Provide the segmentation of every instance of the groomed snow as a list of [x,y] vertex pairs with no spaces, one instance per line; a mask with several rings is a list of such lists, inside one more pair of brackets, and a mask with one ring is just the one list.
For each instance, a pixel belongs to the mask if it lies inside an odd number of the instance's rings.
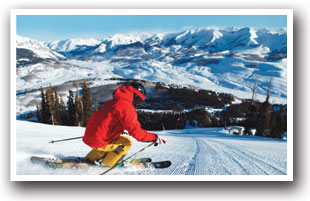
[[[140,153],[135,157],[151,157],[153,161],[166,160],[172,161],[171,167],[164,169],[152,169],[148,170],[130,169],[115,169],[108,174],[113,175],[287,175],[287,144],[286,140],[279,140],[259,137],[239,136],[229,134],[221,128],[190,128],[192,129],[160,131],[156,133],[167,140],[167,144],[156,147],[151,147]],[[58,126],[54,126],[28,122],[24,121],[16,121],[16,157],[11,159],[16,161],[16,175],[99,175],[104,169],[97,167],[92,167],[88,169],[49,169],[37,164],[32,164],[29,159],[34,155],[45,156],[68,157],[76,156],[83,157],[90,151],[89,147],[83,143],[81,139],[51,144],[48,141],[74,137],[83,136],[85,128],[78,127]],[[128,155],[130,155],[148,144],[139,142],[133,139],[133,145]]]

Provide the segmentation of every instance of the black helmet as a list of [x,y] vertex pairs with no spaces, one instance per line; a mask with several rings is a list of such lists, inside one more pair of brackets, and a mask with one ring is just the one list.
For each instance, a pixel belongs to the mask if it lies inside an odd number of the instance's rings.
[[[144,86],[140,83],[136,82],[132,83],[129,84],[132,86],[145,96],[146,96],[146,90]],[[134,101],[135,103],[139,103],[143,101],[141,98],[141,97],[134,93]]]

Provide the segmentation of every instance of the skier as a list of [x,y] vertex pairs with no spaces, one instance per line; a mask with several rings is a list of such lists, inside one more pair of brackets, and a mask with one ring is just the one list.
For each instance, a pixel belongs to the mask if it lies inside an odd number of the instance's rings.
[[146,93],[146,91],[143,85],[139,83],[133,83],[126,86],[121,87],[116,90],[113,95],[113,99],[107,102],[101,107],[99,111],[94,113],[91,117],[87,125],[83,139],[84,143],[91,147],[92,149],[84,158],[92,162],[100,161],[107,166],[112,167],[126,155],[132,145],[132,142],[130,138],[125,136],[121,136],[124,130],[127,130],[129,135],[133,137],[138,141],[143,142],[155,142],[155,145],[167,142],[155,134],[142,129],[140,124],[137,118],[137,114],[134,106],[138,103],[144,101]]

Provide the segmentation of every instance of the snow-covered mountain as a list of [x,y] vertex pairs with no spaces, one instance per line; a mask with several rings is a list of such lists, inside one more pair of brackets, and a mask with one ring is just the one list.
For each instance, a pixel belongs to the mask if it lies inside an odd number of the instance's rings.
[[83,48],[83,46],[93,46],[97,45],[102,41],[95,39],[82,39],[76,38],[78,39],[70,39],[47,42],[46,45],[51,49],[58,52],[68,52]]
[[[37,91],[40,86],[46,87],[52,84],[65,92],[71,87],[74,80],[90,80],[91,88],[111,83],[111,78],[141,79],[153,82],[161,82],[186,86],[190,85],[199,88],[232,94],[240,98],[250,98],[255,79],[257,79],[256,99],[265,100],[270,78],[273,77],[270,100],[275,103],[286,103],[287,93],[287,34],[284,29],[277,32],[264,29],[256,29],[248,27],[242,28],[202,28],[194,30],[188,30],[176,33],[145,33],[117,34],[100,40],[94,39],[73,39],[49,42],[44,44],[33,40],[17,37],[17,84],[18,94],[23,94],[23,97],[18,97],[18,111],[22,112],[28,110],[30,106],[34,109],[34,99],[39,97]],[[28,97],[31,91],[36,91],[30,96],[33,98]],[[30,53],[35,53],[35,60]],[[24,62],[28,59],[33,62]],[[27,91],[27,96],[22,92]],[[70,82],[70,87],[66,85]]]
[[[266,29],[255,29],[247,27],[243,28],[237,29],[228,28],[224,29],[214,28],[204,28],[193,30],[189,30],[178,33],[145,33],[117,34],[102,40],[90,39],[86,40],[80,39],[74,39],[50,42],[46,45],[57,52],[67,53],[76,51],[76,54],[70,54],[73,56],[84,55],[84,57],[101,56],[103,60],[108,54],[109,51],[114,51],[114,53],[121,49],[132,48],[143,48],[146,52],[151,54],[153,49],[156,48],[160,49],[164,52],[166,48],[176,46],[173,50],[180,50],[181,51],[193,47],[197,49],[214,53],[215,52],[228,51],[233,52],[239,49],[245,49],[254,48],[261,45],[269,49],[269,53],[276,52],[286,53],[286,32],[273,32]],[[98,47],[100,47],[101,51],[98,51]],[[99,52],[103,54],[96,54]]]
[[[34,54],[34,56],[41,58],[46,58],[57,59],[64,58],[64,56],[57,52],[51,49],[42,42],[25,37],[19,36],[17,34],[16,39],[16,48],[21,50],[21,49],[25,50],[29,50],[33,52]],[[20,56],[21,56],[21,54],[17,55]]]
[[265,29],[260,29],[262,30],[258,30],[257,33],[258,39],[257,37],[257,42],[262,45],[269,48],[271,52],[281,52],[286,53],[287,49],[287,35],[285,30],[283,30],[279,32],[273,32],[269,30]]
[[152,34],[148,33],[131,33],[127,34],[116,34],[112,36],[111,36],[104,40],[104,43],[109,44],[109,47],[113,49],[115,47],[119,45],[125,45],[132,44],[138,42],[142,42],[146,40],[151,37],[152,37]]

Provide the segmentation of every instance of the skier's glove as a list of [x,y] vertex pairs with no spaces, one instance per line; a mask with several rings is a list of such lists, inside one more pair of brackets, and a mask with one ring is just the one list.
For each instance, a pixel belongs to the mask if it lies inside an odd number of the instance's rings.
[[156,134],[156,140],[155,138],[154,143],[155,141],[154,146],[157,146],[163,143],[164,144],[166,144],[166,140],[162,139],[164,138],[158,137]]

